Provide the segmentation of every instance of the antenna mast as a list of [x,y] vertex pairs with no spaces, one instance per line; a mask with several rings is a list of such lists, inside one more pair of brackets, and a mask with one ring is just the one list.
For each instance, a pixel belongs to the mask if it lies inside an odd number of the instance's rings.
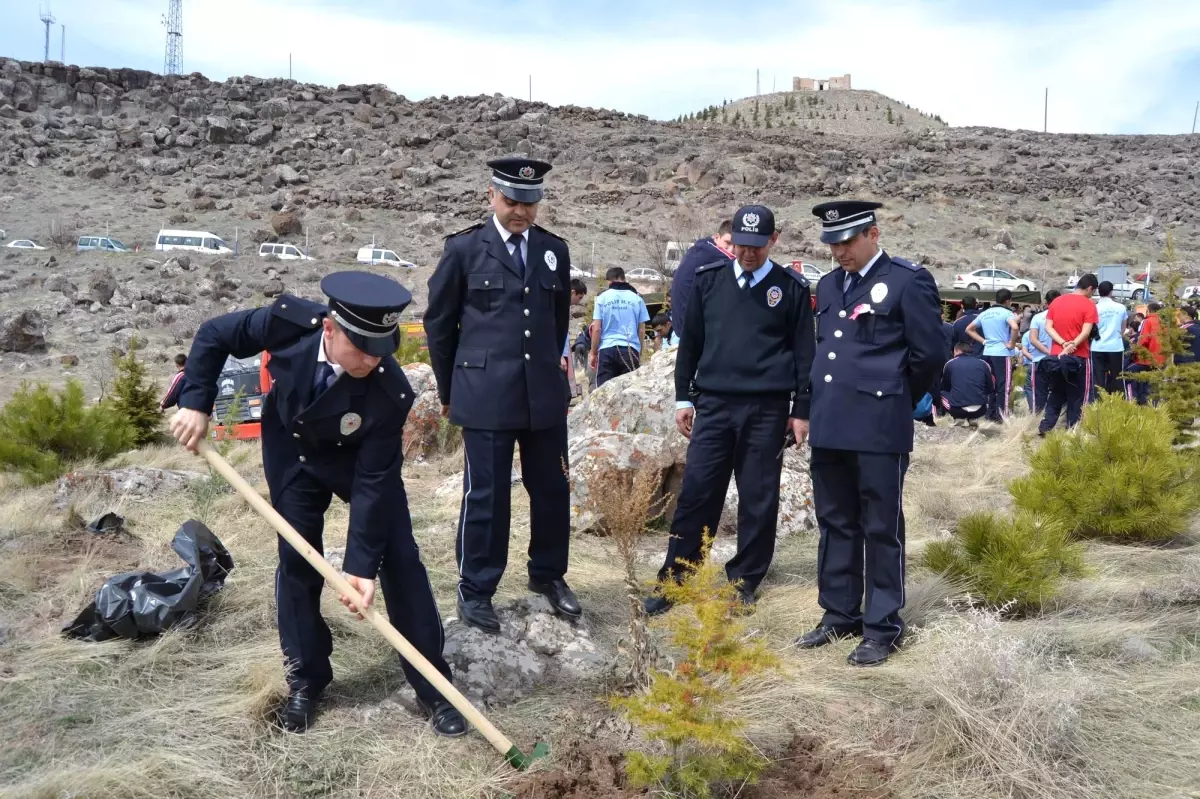
[[163,23],[167,28],[167,35],[164,65],[164,75],[182,74],[182,0],[169,0],[169,7],[168,14],[163,18]]
[[45,26],[45,36],[44,61],[49,62],[49,56],[50,29],[56,20],[48,6],[45,11],[40,11],[40,19]]

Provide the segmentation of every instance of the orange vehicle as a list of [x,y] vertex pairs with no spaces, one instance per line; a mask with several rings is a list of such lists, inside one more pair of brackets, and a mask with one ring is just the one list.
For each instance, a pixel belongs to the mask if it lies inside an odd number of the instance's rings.
[[233,423],[232,437],[239,440],[254,440],[261,436],[261,419],[264,401],[273,383],[267,368],[270,357],[269,353],[263,352],[252,358],[240,359],[228,357],[218,380],[218,395],[214,403],[213,418],[218,423],[212,428],[211,437],[218,441],[227,437],[226,424]]

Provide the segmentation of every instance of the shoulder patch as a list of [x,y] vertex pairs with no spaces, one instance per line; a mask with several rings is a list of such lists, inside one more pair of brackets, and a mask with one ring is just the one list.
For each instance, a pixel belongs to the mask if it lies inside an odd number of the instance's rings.
[[915,272],[924,269],[924,267],[913,263],[903,258],[892,257],[890,259],[893,264]]
[[567,243],[566,239],[538,225],[534,224],[531,227],[545,234],[550,237],[563,242]]
[[291,295],[284,294],[279,296],[271,308],[272,315],[307,329],[313,329],[320,325],[328,310],[326,306]]
[[480,229],[484,226],[484,222],[480,222],[466,228],[447,235],[443,238],[448,239],[470,232]]
[[727,259],[721,260],[699,266],[696,270],[696,274],[698,275],[702,273],[712,271],[728,265],[733,262]]

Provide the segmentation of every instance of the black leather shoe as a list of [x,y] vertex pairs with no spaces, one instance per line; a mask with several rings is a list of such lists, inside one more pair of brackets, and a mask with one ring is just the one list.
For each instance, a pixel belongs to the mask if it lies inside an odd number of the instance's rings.
[[466,624],[489,634],[498,635],[501,629],[499,620],[490,599],[483,598],[479,599],[466,600],[458,599],[457,610],[459,618]]
[[855,630],[842,630],[819,623],[814,629],[796,639],[795,646],[800,649],[815,649],[845,638],[853,637],[859,633]]
[[756,596],[753,590],[739,586],[737,589],[737,603],[735,607],[734,612],[739,615],[748,615],[754,612],[754,607],[757,601]]
[[582,609],[576,597],[565,581],[560,579],[549,582],[539,582],[530,578],[528,585],[530,590],[546,597],[557,613],[572,619],[578,619],[582,613]]
[[430,724],[434,732],[440,736],[454,738],[464,736],[467,731],[467,725],[460,712],[447,701],[440,699],[431,705],[421,702],[421,706],[430,717]]
[[281,714],[281,719],[284,729],[290,732],[305,732],[311,724],[316,714],[316,707],[318,703],[318,698],[306,689],[299,689],[292,692],[288,698]]
[[656,616],[665,613],[671,609],[673,605],[666,597],[659,595],[654,595],[643,599],[643,608],[645,613],[649,616]]
[[849,664],[857,666],[870,667],[884,664],[889,658],[890,653],[899,649],[902,644],[902,639],[899,639],[891,646],[881,642],[865,638],[847,658]]

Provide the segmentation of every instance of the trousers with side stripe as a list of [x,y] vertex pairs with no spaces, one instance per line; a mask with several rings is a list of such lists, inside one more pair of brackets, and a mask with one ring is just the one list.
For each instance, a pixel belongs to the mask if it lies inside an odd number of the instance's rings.
[[905,627],[899,613],[905,602],[905,528],[902,507],[903,483],[909,461],[909,453],[871,453],[813,447],[811,463],[815,508],[820,535],[818,550],[818,602],[825,612],[821,623],[845,633],[861,631],[864,638],[891,646],[902,634]]
[[492,598],[507,565],[510,531],[513,446],[519,443],[523,484],[530,498],[530,542],[528,552],[528,575],[534,581],[547,582],[564,578],[568,567],[570,528],[570,491],[567,473],[567,430],[565,421],[541,430],[500,430],[464,429],[464,493],[456,542],[456,556],[459,569],[459,598],[465,601]]
[[983,360],[991,367],[994,380],[992,393],[989,397],[987,408],[987,418],[998,422],[1007,419],[1010,413],[1011,382],[1012,376],[1012,359],[1007,356],[983,356]]
[[[319,694],[333,678],[330,659],[332,648],[332,634],[320,611],[320,597],[325,579],[284,539],[279,536],[275,592],[278,628],[291,688]],[[443,628],[429,580],[413,535],[408,511],[398,515],[398,522],[389,540],[378,575],[390,623],[448,680],[452,673],[443,656]],[[333,497],[331,489],[309,472],[301,471],[279,494],[270,496],[274,508],[319,552],[323,552],[324,515]],[[439,699],[440,693],[402,657],[400,662],[408,682],[422,701],[429,705]],[[401,483],[393,500],[408,507],[404,488]]]

